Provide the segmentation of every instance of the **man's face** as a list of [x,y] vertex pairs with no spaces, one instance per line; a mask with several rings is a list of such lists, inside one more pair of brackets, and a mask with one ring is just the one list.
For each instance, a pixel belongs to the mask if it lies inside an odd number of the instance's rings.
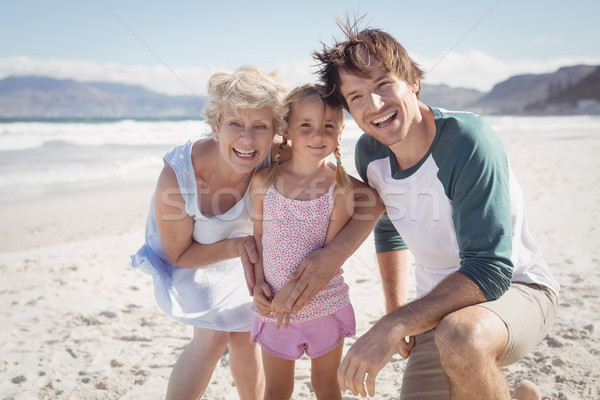
[[396,76],[383,70],[372,57],[366,78],[340,71],[340,90],[348,106],[349,111],[358,125],[363,131],[383,144],[390,146],[402,142],[408,133],[418,108],[418,101],[415,94],[418,89],[418,84],[408,84]]

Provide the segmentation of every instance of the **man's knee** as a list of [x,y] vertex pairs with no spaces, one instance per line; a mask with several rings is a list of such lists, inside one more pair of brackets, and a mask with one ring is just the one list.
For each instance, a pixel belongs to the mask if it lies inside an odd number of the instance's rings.
[[435,341],[443,363],[453,359],[460,360],[471,360],[498,356],[506,346],[508,338],[508,332],[505,325],[497,316],[486,309],[474,306],[450,314],[443,319],[436,329]]

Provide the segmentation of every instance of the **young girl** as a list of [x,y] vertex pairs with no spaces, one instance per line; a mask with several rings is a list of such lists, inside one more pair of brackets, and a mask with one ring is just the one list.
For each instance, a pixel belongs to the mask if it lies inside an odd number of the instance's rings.
[[[344,338],[355,335],[354,311],[349,300],[348,287],[344,282],[341,268],[317,296],[296,313],[290,315],[284,306],[294,284],[289,277],[306,255],[328,244],[348,221],[354,210],[352,187],[340,161],[339,141],[343,128],[344,113],[341,107],[334,107],[326,100],[324,86],[308,84],[294,89],[286,98],[287,113],[285,117],[288,126],[283,137],[291,140],[292,155],[290,160],[280,165],[277,156],[271,169],[258,172],[253,181],[254,236],[259,250],[259,262],[255,264],[254,310],[255,314],[251,337],[261,345],[266,381],[265,399],[290,399],[293,393],[295,361],[305,353],[311,358],[311,381],[317,399],[341,399],[341,393],[337,385],[336,372],[341,359]],[[327,157],[334,152],[337,162],[335,172],[328,164]],[[283,321],[285,329],[279,329]]]

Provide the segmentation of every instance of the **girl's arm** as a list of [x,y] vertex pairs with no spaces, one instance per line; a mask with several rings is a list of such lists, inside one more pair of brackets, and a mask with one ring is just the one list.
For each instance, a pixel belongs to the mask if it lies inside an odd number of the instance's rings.
[[348,187],[342,188],[335,187],[334,196],[334,203],[325,240],[324,247],[328,245],[333,240],[346,224],[352,216],[354,212],[354,206],[355,202],[353,186],[349,185]]
[[257,252],[258,256],[253,269],[255,281],[254,290],[254,303],[260,314],[267,315],[270,313],[272,294],[271,290],[264,277],[262,236],[263,232],[263,201],[264,197],[263,186],[267,170],[263,170],[254,175],[251,186],[253,218],[253,229]]
[[160,175],[155,193],[154,209],[158,232],[163,250],[169,262],[174,265],[184,268],[196,268],[206,266],[222,260],[241,257],[243,262],[255,262],[257,257],[253,236],[248,236],[222,240],[211,244],[201,244],[193,240],[192,236],[194,225],[194,219],[185,212],[185,203],[179,187],[175,173],[167,162]]

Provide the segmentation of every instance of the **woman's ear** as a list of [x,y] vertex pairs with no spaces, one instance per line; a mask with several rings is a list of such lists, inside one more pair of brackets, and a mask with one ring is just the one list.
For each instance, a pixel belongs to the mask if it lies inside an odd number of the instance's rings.
[[218,143],[218,128],[215,128],[217,127],[211,125],[210,127],[211,129],[212,134],[216,142],[217,141]]

